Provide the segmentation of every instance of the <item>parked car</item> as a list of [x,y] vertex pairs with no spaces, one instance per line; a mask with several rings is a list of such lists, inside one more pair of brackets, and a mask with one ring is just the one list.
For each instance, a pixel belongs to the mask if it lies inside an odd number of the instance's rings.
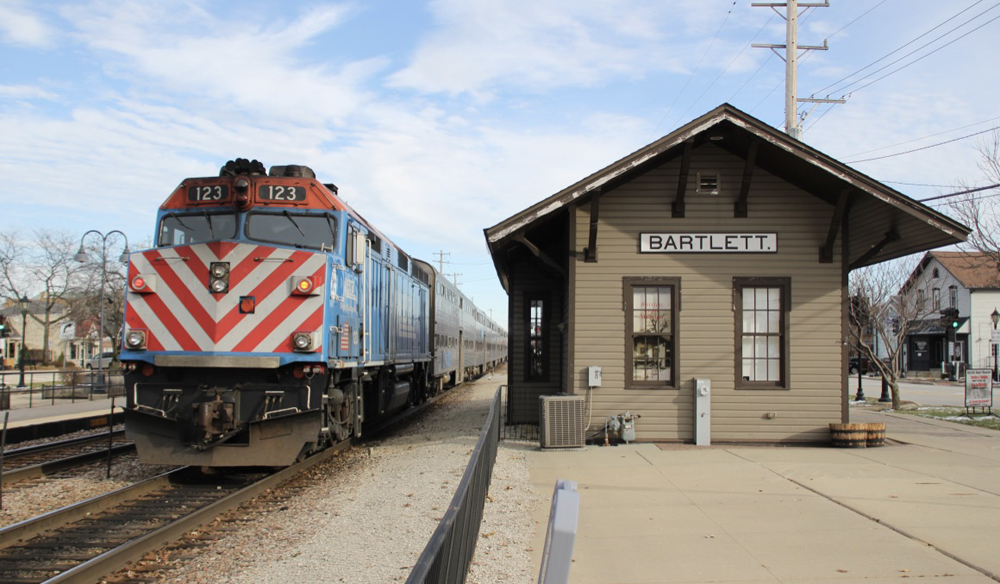
[[857,375],[860,367],[862,374],[868,374],[869,362],[867,357],[851,356],[849,359],[849,363],[848,370],[850,375]]
[[87,370],[98,369],[98,363],[100,360],[100,367],[103,371],[109,369],[115,357],[115,352],[103,352],[99,357],[97,356],[93,357],[85,362],[85,367]]

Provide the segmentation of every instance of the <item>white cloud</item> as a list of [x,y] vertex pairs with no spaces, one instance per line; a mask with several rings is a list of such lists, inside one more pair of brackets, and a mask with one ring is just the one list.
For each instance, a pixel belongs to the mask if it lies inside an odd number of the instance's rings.
[[27,6],[27,2],[16,0],[10,0],[0,6],[0,38],[4,42],[17,46],[36,48],[45,48],[54,44],[55,36],[55,31],[40,15],[32,12]]
[[57,95],[41,88],[24,85],[0,85],[0,98],[15,100],[54,100],[58,98]]
[[301,13],[289,21],[256,21],[247,14],[215,16],[188,2],[116,5],[102,1],[83,7],[66,8],[63,14],[77,25],[76,39],[92,49],[110,56],[103,67],[110,77],[132,83],[135,91],[140,87],[146,97],[167,94],[175,99],[196,98],[193,108],[209,102],[213,108],[225,103],[230,111],[263,116],[263,123],[290,120],[343,122],[371,97],[359,88],[386,64],[378,57],[336,65],[335,55],[318,64],[306,63],[303,53],[318,37],[342,24],[354,9],[345,5],[319,7]]
[[544,91],[553,87],[601,85],[614,79],[642,77],[652,72],[681,71],[690,66],[690,53],[703,50],[709,40],[731,2],[650,2],[641,0],[614,2],[587,0],[546,2],[495,0],[472,2],[461,0],[437,0],[430,5],[439,26],[424,39],[408,67],[389,78],[391,86],[410,88],[426,93],[469,94],[487,97],[500,86],[528,91]]

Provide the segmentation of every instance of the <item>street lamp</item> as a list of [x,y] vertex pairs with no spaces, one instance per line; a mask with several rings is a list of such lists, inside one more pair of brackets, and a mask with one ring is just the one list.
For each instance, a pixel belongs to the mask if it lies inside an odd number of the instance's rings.
[[100,383],[102,379],[102,363],[104,328],[104,294],[107,272],[106,264],[107,260],[107,250],[108,238],[114,234],[120,235],[125,241],[125,247],[119,259],[121,263],[127,262],[129,254],[127,236],[119,230],[113,230],[105,234],[95,230],[90,230],[83,234],[79,251],[74,257],[75,261],[82,263],[87,261],[88,257],[85,251],[83,242],[89,234],[95,234],[102,239],[101,258],[101,284],[99,304],[100,310],[98,338],[97,379]]
[[21,346],[19,354],[19,379],[18,388],[25,388],[25,348],[26,326],[26,317],[28,313],[30,305],[30,301],[25,293],[18,301],[19,306],[22,316],[21,339]]
[[[997,362],[998,358],[998,352],[1000,352],[1000,348],[994,348],[994,379],[1000,381],[1000,374],[998,374],[998,366]],[[1000,322],[1000,312],[995,308],[991,315],[991,317],[995,331],[997,330],[998,322]],[[996,347],[996,344],[993,345]]]

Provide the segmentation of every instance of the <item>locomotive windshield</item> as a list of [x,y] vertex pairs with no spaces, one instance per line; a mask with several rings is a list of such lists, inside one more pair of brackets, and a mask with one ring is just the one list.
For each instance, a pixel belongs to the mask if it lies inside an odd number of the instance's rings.
[[164,217],[160,224],[158,246],[188,245],[195,243],[235,238],[237,231],[237,218],[234,212],[212,213],[204,211],[199,213],[185,214],[170,214]]
[[324,249],[332,249],[336,238],[336,221],[334,217],[324,214],[309,214],[284,212],[278,213],[252,213],[248,216],[246,226],[246,236],[251,239],[303,248]]

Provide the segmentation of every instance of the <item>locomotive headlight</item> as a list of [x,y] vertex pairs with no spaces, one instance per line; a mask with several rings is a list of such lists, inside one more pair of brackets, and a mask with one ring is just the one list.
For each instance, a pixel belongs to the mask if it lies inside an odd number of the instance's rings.
[[223,293],[228,291],[229,285],[230,266],[228,262],[211,262],[209,272],[209,288],[212,293]]
[[146,335],[145,331],[139,330],[132,330],[127,333],[125,340],[126,347],[133,350],[144,349],[146,345]]
[[293,346],[296,351],[310,351],[313,346],[313,342],[312,333],[308,332],[295,332],[292,338]]

